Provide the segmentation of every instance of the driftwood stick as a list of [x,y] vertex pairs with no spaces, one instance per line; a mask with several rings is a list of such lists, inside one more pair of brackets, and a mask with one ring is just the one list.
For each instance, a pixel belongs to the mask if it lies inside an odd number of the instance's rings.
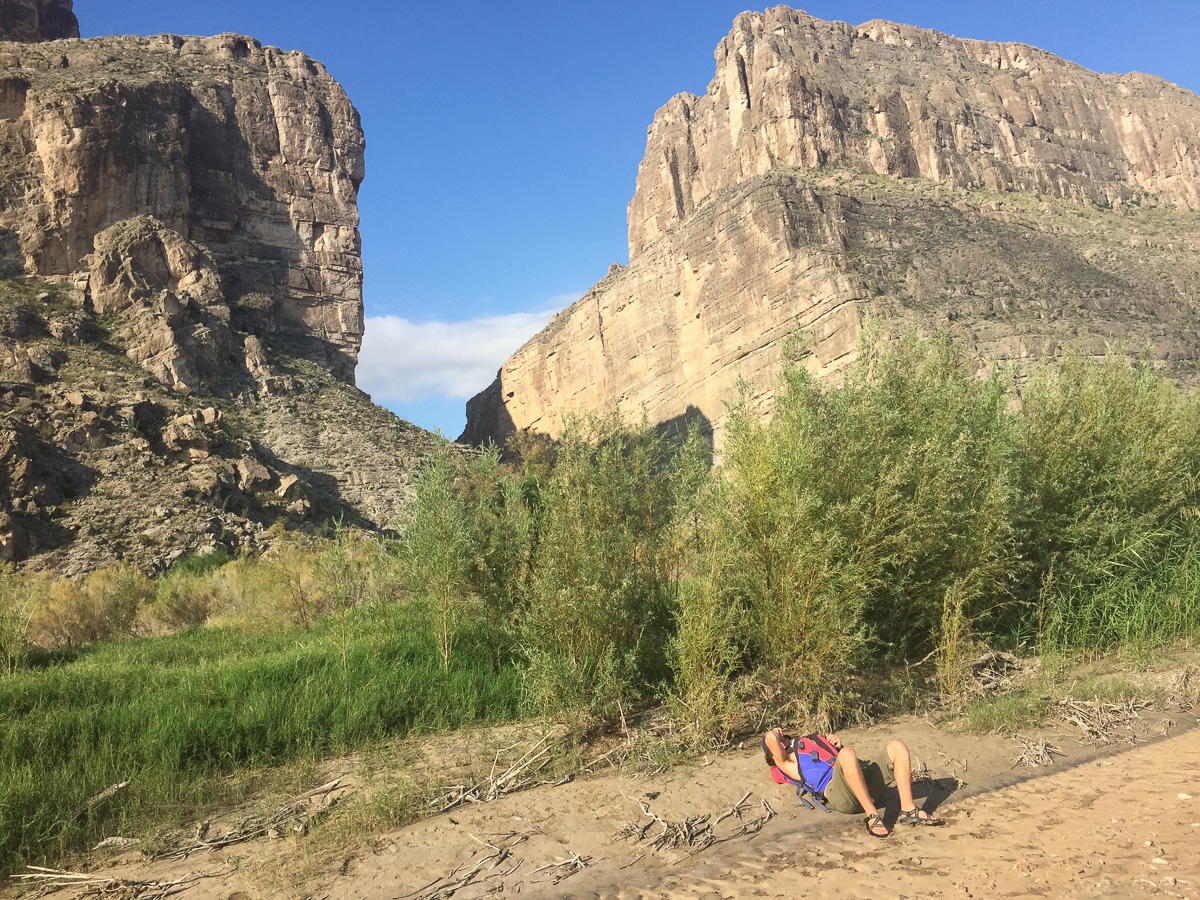
[[328,793],[340,785],[341,778],[337,778],[329,782],[300,795],[297,800],[307,799],[320,794]]
[[125,781],[120,783],[112,785],[101,792],[75,809],[71,815],[71,818],[77,818],[85,813],[93,807],[114,795],[128,786],[129,782]]

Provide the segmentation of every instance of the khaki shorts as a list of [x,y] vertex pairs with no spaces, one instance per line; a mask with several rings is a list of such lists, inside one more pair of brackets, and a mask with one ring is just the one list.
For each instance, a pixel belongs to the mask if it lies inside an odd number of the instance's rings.
[[[834,767],[832,776],[824,792],[828,805],[834,809],[847,814],[856,814],[864,811],[862,807],[846,783],[840,760]],[[871,798],[877,805],[881,802],[888,786],[894,784],[894,772],[892,762],[888,762],[886,767],[887,777],[878,764],[867,759],[859,759],[858,762],[863,774]]]

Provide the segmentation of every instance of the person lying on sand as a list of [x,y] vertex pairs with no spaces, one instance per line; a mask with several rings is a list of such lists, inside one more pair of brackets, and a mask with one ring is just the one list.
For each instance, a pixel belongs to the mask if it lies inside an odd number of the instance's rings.
[[888,784],[895,783],[901,801],[900,824],[942,826],[944,821],[917,807],[912,794],[910,753],[904,741],[894,739],[887,744],[887,779],[877,763],[860,759],[852,748],[844,746],[836,734],[816,734],[798,738],[789,737],[778,727],[764,734],[763,747],[766,762],[790,782],[809,791],[832,808],[847,814],[866,813],[865,826],[872,836],[883,838],[890,833],[875,803],[882,801]]

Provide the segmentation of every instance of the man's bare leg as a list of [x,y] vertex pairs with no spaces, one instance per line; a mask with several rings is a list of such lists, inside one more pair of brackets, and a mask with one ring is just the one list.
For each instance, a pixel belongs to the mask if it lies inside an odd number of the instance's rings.
[[[868,789],[855,752],[852,748],[845,747],[838,753],[837,764],[842,770],[843,779],[868,817],[879,815],[879,811],[873,802]],[[881,824],[871,831],[880,836],[885,836],[888,832],[886,827]]]
[[921,809],[917,809],[912,791],[911,776],[911,755],[905,743],[899,739],[889,742],[886,751],[893,768],[893,772],[901,804],[900,808],[902,814],[915,810],[918,818],[925,821],[930,821],[935,818]]
[[901,810],[909,810],[915,807],[911,783],[911,756],[906,744],[900,739],[889,741],[886,751],[893,768],[893,772],[901,804]]

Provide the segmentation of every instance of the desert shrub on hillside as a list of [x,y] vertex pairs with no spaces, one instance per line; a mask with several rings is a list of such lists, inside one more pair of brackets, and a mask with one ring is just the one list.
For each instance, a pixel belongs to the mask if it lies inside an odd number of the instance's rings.
[[141,606],[153,595],[154,585],[151,579],[133,566],[121,564],[109,569],[97,570],[78,583],[64,578],[53,581],[35,580],[30,583],[34,609],[29,622],[30,642],[44,649],[83,645],[133,635]]

